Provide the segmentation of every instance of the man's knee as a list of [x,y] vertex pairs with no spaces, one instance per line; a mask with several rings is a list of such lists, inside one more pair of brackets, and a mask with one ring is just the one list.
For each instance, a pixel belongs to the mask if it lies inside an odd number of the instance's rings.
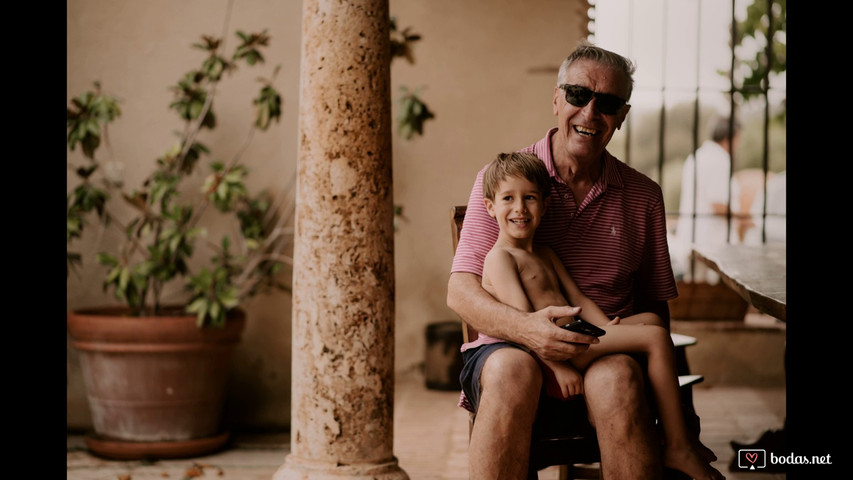
[[598,432],[599,442],[602,449],[618,446],[624,447],[629,443],[634,444],[654,441],[654,424],[645,390],[644,372],[641,364],[628,355],[618,354],[604,356],[586,371],[584,387],[590,421]]
[[633,357],[623,354],[615,354],[602,357],[589,366],[584,376],[584,386],[585,396],[589,399],[588,404],[599,406],[608,410],[619,408],[634,408],[644,397],[644,376],[642,367]]
[[507,400],[516,395],[533,399],[537,399],[542,385],[542,374],[539,364],[530,354],[516,348],[502,348],[489,355],[481,370],[480,382],[483,395],[497,392],[502,396],[508,396]]

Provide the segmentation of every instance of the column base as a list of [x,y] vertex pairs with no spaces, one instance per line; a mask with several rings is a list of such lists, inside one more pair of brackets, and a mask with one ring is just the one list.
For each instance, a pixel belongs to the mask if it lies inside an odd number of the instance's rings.
[[341,480],[345,479],[362,480],[409,480],[408,474],[400,468],[394,456],[390,462],[352,465],[341,465],[334,463],[297,458],[290,454],[285,458],[284,464],[273,475],[273,480]]

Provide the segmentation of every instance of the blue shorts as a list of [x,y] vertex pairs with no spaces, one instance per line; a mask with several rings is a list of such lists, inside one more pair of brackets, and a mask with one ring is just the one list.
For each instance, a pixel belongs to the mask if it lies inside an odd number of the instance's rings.
[[[544,385],[541,392],[537,415],[533,428],[534,436],[541,435],[573,433],[587,433],[592,431],[583,395],[573,397],[567,400],[561,400],[545,395]],[[487,344],[462,352],[463,360],[463,367],[460,376],[461,387],[471,406],[476,412],[480,399],[480,376],[482,368],[488,356],[495,351],[501,348],[521,348],[510,343],[500,342],[501,343]],[[544,418],[548,421],[539,421]]]

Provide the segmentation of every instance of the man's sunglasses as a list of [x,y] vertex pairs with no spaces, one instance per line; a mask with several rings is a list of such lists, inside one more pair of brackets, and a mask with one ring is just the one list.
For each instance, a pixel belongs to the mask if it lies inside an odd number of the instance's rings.
[[615,115],[628,101],[612,94],[601,93],[595,92],[584,86],[563,84],[558,87],[565,90],[565,98],[568,103],[581,108],[585,106],[595,97],[597,110],[607,115]]

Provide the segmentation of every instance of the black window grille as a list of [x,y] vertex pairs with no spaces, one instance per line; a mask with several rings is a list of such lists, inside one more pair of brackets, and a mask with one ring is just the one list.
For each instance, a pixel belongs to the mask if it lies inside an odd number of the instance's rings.
[[[613,139],[609,148],[616,156],[656,180],[663,189],[670,232],[675,235],[681,206],[681,176],[687,157],[696,152],[709,137],[710,124],[716,118],[728,118],[731,127],[736,122],[741,125],[739,142],[729,155],[728,207],[724,215],[726,228],[724,241],[740,243],[784,241],[785,207],[774,195],[780,187],[784,199],[786,161],[785,0],[589,0],[589,41],[631,57],[638,65],[628,119]],[[704,215],[697,213],[694,200],[692,209],[691,236],[678,231],[680,239],[696,240],[695,221]],[[694,175],[693,195],[697,191],[695,183],[704,180]],[[754,196],[748,208],[750,189],[754,187]],[[729,143],[735,135],[729,132]]]

